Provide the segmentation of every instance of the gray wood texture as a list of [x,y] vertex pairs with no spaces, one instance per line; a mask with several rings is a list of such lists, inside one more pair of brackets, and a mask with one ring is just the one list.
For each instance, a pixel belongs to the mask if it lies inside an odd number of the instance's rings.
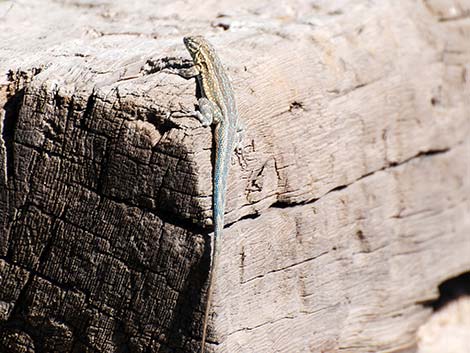
[[208,350],[215,352],[369,352],[414,351],[419,327],[433,311],[427,304],[438,296],[437,285],[470,269],[470,4],[465,0],[344,1],[187,1],[183,2],[71,1],[0,1],[0,189],[0,352],[198,352],[210,255],[211,208],[211,132],[190,115],[196,102],[196,83],[173,74],[175,69],[189,63],[181,38],[188,34],[204,34],[216,47],[232,78],[242,118],[248,127],[244,145],[246,165],[242,167],[234,160],[228,184],[226,227],[215,288]]

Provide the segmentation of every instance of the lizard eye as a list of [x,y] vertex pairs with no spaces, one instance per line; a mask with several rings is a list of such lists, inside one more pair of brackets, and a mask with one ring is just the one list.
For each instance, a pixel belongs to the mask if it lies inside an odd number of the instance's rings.
[[198,52],[202,45],[201,40],[202,37],[200,36],[188,36],[183,38],[184,43],[188,50],[193,53],[197,53]]
[[196,51],[197,47],[197,44],[193,41],[191,37],[184,37],[184,39],[183,40],[185,45],[188,49],[192,51]]

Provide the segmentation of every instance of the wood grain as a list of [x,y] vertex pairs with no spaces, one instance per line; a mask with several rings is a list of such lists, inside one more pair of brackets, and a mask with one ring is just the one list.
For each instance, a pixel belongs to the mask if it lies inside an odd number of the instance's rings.
[[194,80],[184,80],[173,72],[188,59],[181,38],[188,34],[204,34],[215,45],[233,81],[241,116],[247,126],[244,150],[247,164],[244,169],[234,160],[228,184],[227,210],[221,269],[216,285],[209,341],[213,352],[382,352],[414,350],[419,326],[431,315],[428,303],[436,298],[439,283],[470,270],[470,206],[469,195],[470,154],[470,60],[468,6],[460,0],[396,1],[267,2],[193,1],[183,2],[140,2],[135,6],[125,1],[0,2],[0,73],[0,165],[0,351],[17,352],[196,352],[199,347],[210,250],[212,177],[212,133],[191,116],[197,93]]

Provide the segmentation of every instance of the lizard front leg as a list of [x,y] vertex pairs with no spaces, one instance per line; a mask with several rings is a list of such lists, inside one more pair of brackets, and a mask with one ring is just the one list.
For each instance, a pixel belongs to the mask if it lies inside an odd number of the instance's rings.
[[173,71],[175,73],[181,77],[185,79],[197,78],[200,73],[198,69],[195,65],[192,65],[192,66],[184,68],[180,68]]
[[[194,112],[194,116],[200,121],[203,127],[206,127],[212,124],[217,124],[223,117],[222,113],[217,105],[208,99],[204,97],[198,99],[199,110]],[[200,72],[196,65],[194,65],[188,68],[182,68],[178,69],[177,74],[182,77],[186,79],[196,78],[202,90],[202,85],[200,81]]]

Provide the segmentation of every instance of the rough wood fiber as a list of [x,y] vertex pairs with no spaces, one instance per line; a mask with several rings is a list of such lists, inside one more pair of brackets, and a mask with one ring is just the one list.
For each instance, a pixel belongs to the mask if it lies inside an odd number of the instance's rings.
[[[216,352],[379,352],[414,349],[417,330],[432,311],[425,304],[434,299],[440,282],[470,270],[470,157],[470,45],[470,6],[464,1],[320,1],[262,2],[225,1],[149,2],[112,1],[0,2],[0,101],[2,108],[0,122],[0,352],[195,352],[199,349],[202,312],[209,261],[209,240],[211,209],[211,133],[190,116],[196,100],[194,81],[186,81],[172,73],[172,69],[187,63],[181,37],[189,33],[204,33],[218,49],[234,82],[241,115],[248,127],[245,141],[246,169],[234,163],[228,186],[227,221],[232,224],[225,231],[221,269],[218,273],[209,348]],[[125,77],[145,73],[134,80]]]

